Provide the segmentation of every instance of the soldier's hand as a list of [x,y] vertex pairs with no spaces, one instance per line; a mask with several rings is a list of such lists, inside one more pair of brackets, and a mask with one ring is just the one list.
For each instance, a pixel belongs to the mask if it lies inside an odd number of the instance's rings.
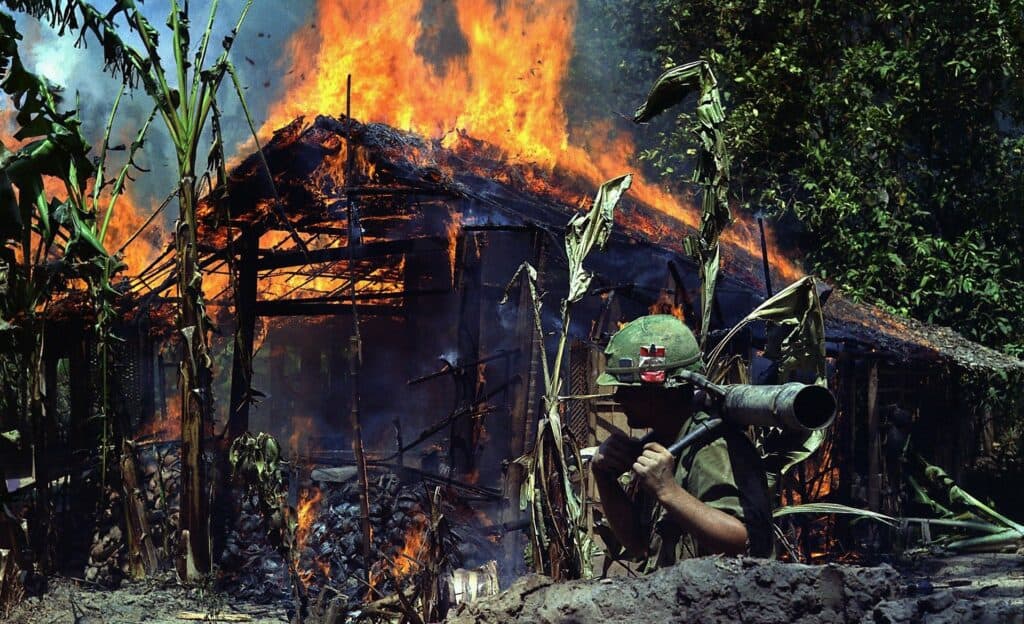
[[616,477],[627,471],[637,458],[642,449],[639,440],[628,437],[618,432],[613,433],[601,444],[593,458],[591,463],[593,471]]
[[676,485],[675,478],[675,458],[666,448],[659,444],[654,442],[644,445],[643,450],[632,465],[632,470],[637,476],[640,486],[649,493],[660,499],[661,495]]

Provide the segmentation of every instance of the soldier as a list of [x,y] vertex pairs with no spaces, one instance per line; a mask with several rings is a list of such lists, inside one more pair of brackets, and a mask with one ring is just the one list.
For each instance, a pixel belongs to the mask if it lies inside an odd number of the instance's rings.
[[[691,331],[680,320],[668,315],[651,315],[631,321],[612,337],[605,351],[609,365],[596,383],[616,387],[614,395],[632,428],[649,428],[648,443],[615,432],[599,447],[591,466],[609,527],[630,557],[642,561],[643,572],[671,565],[683,558],[712,554],[772,556],[771,505],[759,454],[743,432],[729,426],[721,436],[700,442],[684,450],[678,460],[665,449],[709,416],[702,412],[693,412],[693,387],[673,375],[679,370],[702,371],[701,351]],[[633,477],[625,487],[620,479],[630,469]]]

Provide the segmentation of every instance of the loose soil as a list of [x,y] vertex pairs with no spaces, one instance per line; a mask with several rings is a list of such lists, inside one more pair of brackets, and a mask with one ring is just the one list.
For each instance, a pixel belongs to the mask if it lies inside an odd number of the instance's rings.
[[[460,608],[448,617],[451,624],[483,624],[515,622],[535,624],[610,624],[614,622],[698,622],[714,624],[837,623],[1024,624],[1024,556],[987,554],[937,558],[922,558],[901,564],[900,571],[887,565],[868,567],[835,564],[811,566],[750,559],[713,557],[691,560],[644,577],[617,577],[612,579],[555,583],[544,577],[526,576],[501,593]],[[115,591],[98,590],[71,580],[52,581],[47,596],[30,599],[18,606],[6,621],[15,624],[184,624],[183,613],[206,614],[210,621],[242,620],[256,624],[275,624],[288,621],[284,608],[255,604],[227,595],[180,588],[170,576],[141,583],[127,583]],[[71,601],[78,605],[80,618],[75,620]]]

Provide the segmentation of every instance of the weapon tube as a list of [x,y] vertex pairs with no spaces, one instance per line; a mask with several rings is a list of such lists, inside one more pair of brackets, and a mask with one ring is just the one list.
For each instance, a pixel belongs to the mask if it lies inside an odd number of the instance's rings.
[[[667,449],[673,455],[678,457],[684,450],[697,441],[716,434],[718,429],[726,422],[743,427],[749,425],[778,427],[789,430],[807,432],[825,428],[833,422],[836,408],[835,398],[829,390],[821,386],[793,382],[781,385],[758,386],[742,384],[719,386],[713,386],[717,397],[711,399],[709,407],[716,412],[716,416],[700,423],[690,432]],[[647,435],[642,441],[651,441]],[[705,385],[706,390],[712,389]]]
[[830,425],[834,419],[836,408],[835,398],[829,390],[821,386],[792,382],[787,384],[759,386],[742,384],[719,386],[723,392],[718,402],[719,413],[723,419],[739,425],[773,426],[795,431],[810,431],[822,429]]
[[743,384],[721,385],[713,383],[701,374],[684,370],[677,373],[677,378],[690,384],[703,393],[703,398],[697,401],[704,403],[703,408],[736,425],[774,426],[789,430],[808,432],[828,427],[834,419],[836,408],[836,401],[831,391],[822,386],[792,382],[780,385],[753,385]]

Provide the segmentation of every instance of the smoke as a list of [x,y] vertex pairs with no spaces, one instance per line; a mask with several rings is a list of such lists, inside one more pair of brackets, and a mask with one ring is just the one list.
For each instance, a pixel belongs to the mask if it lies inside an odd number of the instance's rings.
[[[47,25],[25,15],[16,15],[17,28],[24,38],[20,51],[27,68],[64,88],[64,108],[78,110],[86,137],[95,146],[94,155],[98,153],[104,129],[120,85],[119,79],[101,71],[103,64],[103,47],[89,35],[79,46],[73,33],[61,37]],[[258,1],[249,13],[236,40],[231,56],[242,84],[247,105],[258,127],[268,108],[281,95],[284,74],[291,62],[281,54],[291,36],[298,28],[309,28],[315,0],[294,0],[287,3]],[[176,183],[175,151],[159,116],[150,128],[139,164],[150,172],[135,174],[136,181],[128,188],[135,206],[154,207],[171,193]],[[139,87],[137,92],[125,92],[112,131],[112,144],[129,145],[152,109],[152,101]],[[229,79],[222,84],[218,99],[228,158],[232,157],[233,146],[248,144],[250,134],[241,104]],[[221,42],[234,26],[245,0],[222,0],[214,23],[208,62],[222,51]],[[167,0],[139,4],[144,14],[161,34],[159,52],[167,67],[173,62],[170,33],[164,26],[170,4]],[[193,8],[191,19],[193,43],[197,44],[208,17],[204,6]],[[210,141],[208,132],[199,150],[199,167],[204,168]],[[169,232],[177,211],[171,208],[163,216],[163,232]],[[128,43],[141,49],[141,44],[122,23],[120,33]],[[110,166],[119,167],[123,164],[124,152],[112,152]],[[172,72],[168,79],[175,87],[177,81]]]

